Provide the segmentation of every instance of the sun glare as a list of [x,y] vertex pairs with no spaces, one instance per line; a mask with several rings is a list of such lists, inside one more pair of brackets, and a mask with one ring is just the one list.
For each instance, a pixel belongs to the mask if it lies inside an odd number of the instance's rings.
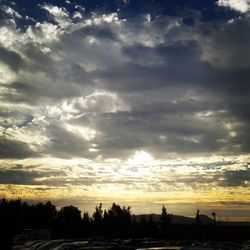
[[134,155],[128,159],[128,163],[131,164],[142,164],[150,162],[154,160],[154,158],[148,153],[144,151],[136,151]]

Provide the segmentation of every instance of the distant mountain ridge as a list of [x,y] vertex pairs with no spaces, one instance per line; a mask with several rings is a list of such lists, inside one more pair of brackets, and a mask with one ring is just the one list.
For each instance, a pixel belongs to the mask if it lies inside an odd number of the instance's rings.
[[[183,216],[181,215],[176,215],[170,214],[171,222],[173,224],[187,224],[185,225],[195,224],[195,218]],[[136,222],[140,222],[141,221],[141,217],[143,217],[144,220],[148,221],[150,218],[151,217],[154,222],[160,222],[160,219],[161,215],[159,214],[142,214],[140,215],[135,215],[135,218]],[[214,220],[208,216],[203,214],[201,214],[200,217],[201,225],[212,225],[214,222]],[[250,222],[234,221],[218,221],[219,224],[232,225],[249,225],[250,223]]]

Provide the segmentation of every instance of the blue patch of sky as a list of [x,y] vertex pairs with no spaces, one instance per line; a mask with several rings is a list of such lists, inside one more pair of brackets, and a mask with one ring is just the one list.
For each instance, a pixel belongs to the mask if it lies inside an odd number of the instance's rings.
[[[73,14],[76,10],[75,6],[79,5],[85,8],[85,16],[91,15],[93,12],[101,14],[106,14],[114,12],[118,12],[120,18],[128,18],[147,13],[153,18],[160,15],[177,16],[183,17],[183,21],[188,25],[193,25],[193,15],[199,16],[201,20],[205,22],[210,21],[210,22],[225,21],[239,16],[240,14],[228,8],[218,7],[215,0],[177,0],[173,1],[161,0],[106,0],[70,0],[66,1],[58,0],[51,0],[47,1],[41,0],[32,1],[22,0],[18,0],[10,1],[4,0],[0,2],[5,5],[9,5],[23,16],[28,16],[39,22],[47,21],[54,22],[48,12],[40,7],[42,4],[49,4],[60,7],[64,7],[69,13]],[[20,28],[24,28],[34,23],[31,19],[22,20],[20,19],[15,21]],[[1,10],[0,15],[1,20],[6,17]]]

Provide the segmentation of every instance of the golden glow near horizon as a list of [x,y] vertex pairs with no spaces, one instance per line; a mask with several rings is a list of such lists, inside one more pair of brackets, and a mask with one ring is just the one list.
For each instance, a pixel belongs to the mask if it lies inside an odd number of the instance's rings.
[[[249,183],[246,182],[244,186],[233,186],[227,185],[225,177],[223,173],[230,171],[246,171],[246,164],[249,159],[249,155],[238,157],[226,157],[214,156],[209,158],[205,157],[194,157],[175,159],[166,161],[162,160],[156,160],[148,153],[142,150],[136,152],[125,161],[114,159],[103,161],[92,161],[84,159],[77,159],[65,160],[57,158],[50,158],[30,159],[14,161],[8,161],[2,160],[1,163],[5,163],[6,169],[16,169],[21,166],[21,170],[25,172],[26,176],[32,175],[32,185],[23,184],[15,185],[0,185],[1,194],[9,198],[16,198],[20,197],[26,200],[64,200],[66,205],[68,200],[73,200],[81,205],[81,201],[89,201],[93,206],[99,202],[121,202],[128,205],[142,206],[142,204],[150,204],[152,212],[157,212],[155,207],[159,207],[163,204],[174,206],[174,204],[186,204],[194,207],[198,206],[219,210],[227,210],[229,207],[237,210],[249,211],[250,194]],[[176,214],[180,210],[176,205]],[[181,212],[185,214],[185,209]]]

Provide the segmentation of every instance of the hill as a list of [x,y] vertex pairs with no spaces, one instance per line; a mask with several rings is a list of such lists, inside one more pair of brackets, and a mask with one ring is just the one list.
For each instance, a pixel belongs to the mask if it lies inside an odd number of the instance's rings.
[[[195,218],[183,216],[181,215],[176,215],[170,214],[172,224],[179,224],[188,225],[195,224]],[[152,217],[152,220],[155,222],[160,222],[160,219],[161,215],[159,214],[142,214],[140,215],[135,215],[135,218],[136,222],[140,222],[142,219],[142,218],[147,221]],[[219,221],[218,223],[222,225],[250,225],[250,222],[234,221]],[[202,214],[200,216],[202,226],[203,225],[210,225],[214,223],[212,218],[209,217],[209,216]]]

